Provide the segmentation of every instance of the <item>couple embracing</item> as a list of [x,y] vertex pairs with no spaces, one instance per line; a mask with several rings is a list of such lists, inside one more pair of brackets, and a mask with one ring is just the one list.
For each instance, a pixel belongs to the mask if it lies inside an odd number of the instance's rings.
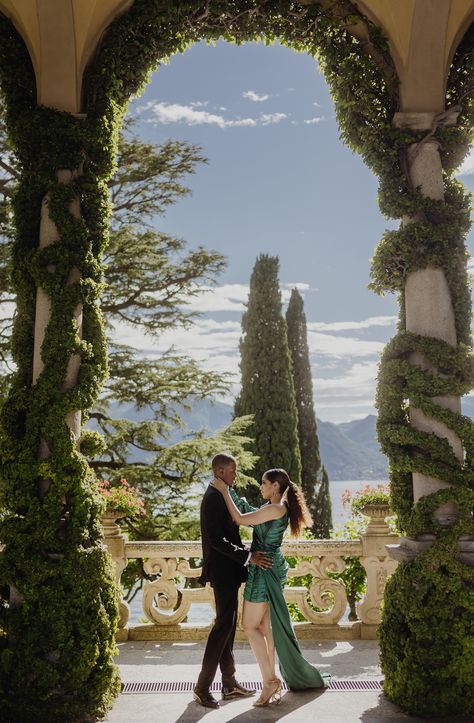
[[[288,566],[281,550],[283,536],[289,523],[292,537],[298,537],[303,529],[312,523],[302,492],[283,469],[270,469],[262,477],[260,489],[265,504],[258,508],[252,507],[245,498],[238,497],[233,488],[237,472],[237,463],[233,455],[219,454],[212,459],[213,479],[205,492],[201,506],[201,529],[203,553],[201,584],[209,582],[213,588],[216,606],[216,617],[208,638],[200,674],[194,690],[194,699],[204,707],[217,708],[219,704],[209,691],[219,666],[222,674],[222,695],[223,699],[252,696],[255,692],[245,688],[236,681],[233,647],[237,618],[238,594],[240,584],[246,580],[242,622],[262,675],[262,693],[253,705],[264,706],[280,699],[282,682],[275,674],[275,650],[278,657],[280,673],[291,690],[326,687],[329,683],[329,675],[320,672],[303,657],[295,636],[283,591],[287,576]],[[253,538],[250,552],[243,546],[238,529],[239,524],[253,526]]]

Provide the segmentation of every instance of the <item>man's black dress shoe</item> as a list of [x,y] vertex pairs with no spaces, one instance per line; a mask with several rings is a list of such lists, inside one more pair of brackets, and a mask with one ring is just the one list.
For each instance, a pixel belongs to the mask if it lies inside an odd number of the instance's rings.
[[251,690],[244,687],[235,681],[233,681],[230,683],[222,686],[222,699],[228,699],[236,697],[249,697],[253,696],[256,692],[255,690]]
[[194,700],[204,707],[211,708],[220,708],[219,703],[211,694],[209,690],[205,691],[201,690],[196,686],[193,690],[193,694]]

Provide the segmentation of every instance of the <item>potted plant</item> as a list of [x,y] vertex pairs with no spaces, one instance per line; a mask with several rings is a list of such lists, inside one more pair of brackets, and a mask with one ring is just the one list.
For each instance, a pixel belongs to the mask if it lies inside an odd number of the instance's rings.
[[367,529],[370,533],[381,532],[386,533],[387,529],[385,519],[390,515],[390,493],[388,484],[380,484],[373,486],[366,484],[362,489],[355,492],[346,489],[342,495],[342,500],[344,505],[350,504],[351,510],[355,515],[363,515],[369,518],[369,524]]
[[99,492],[106,503],[106,509],[102,516],[102,524],[104,528],[104,532],[106,536],[114,536],[120,533],[119,527],[116,523],[118,519],[125,517],[135,517],[141,514],[145,514],[144,503],[139,494],[136,488],[130,485],[126,478],[121,478],[117,481],[99,480],[98,485]]

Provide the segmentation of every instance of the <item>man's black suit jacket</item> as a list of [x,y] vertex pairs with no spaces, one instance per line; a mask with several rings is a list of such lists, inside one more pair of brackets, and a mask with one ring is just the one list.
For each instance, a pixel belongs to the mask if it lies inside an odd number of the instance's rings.
[[203,553],[203,562],[202,571],[199,581],[203,585],[209,580],[212,586],[215,583],[228,584],[232,582],[239,584],[247,578],[247,570],[246,563],[249,556],[249,551],[245,549],[240,538],[238,526],[233,521],[222,495],[216,488],[209,486],[203,497],[200,512],[201,533]]

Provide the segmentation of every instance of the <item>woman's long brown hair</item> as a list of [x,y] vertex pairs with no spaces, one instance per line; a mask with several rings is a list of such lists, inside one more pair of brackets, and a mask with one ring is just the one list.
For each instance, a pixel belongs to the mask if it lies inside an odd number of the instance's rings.
[[298,538],[303,528],[312,526],[312,518],[307,507],[303,492],[290,478],[288,474],[284,469],[277,468],[268,470],[263,474],[263,478],[273,483],[277,481],[282,495],[288,488],[288,503],[291,534],[292,538]]

